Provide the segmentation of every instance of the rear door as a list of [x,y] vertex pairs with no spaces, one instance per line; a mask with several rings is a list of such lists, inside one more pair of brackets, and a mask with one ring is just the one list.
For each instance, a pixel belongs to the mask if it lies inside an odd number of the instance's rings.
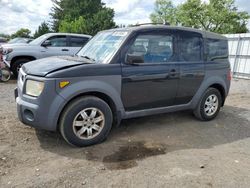
[[203,80],[204,76],[204,72],[203,43],[203,39],[201,34],[200,33],[185,31],[179,31],[178,50],[179,48],[178,54],[179,58],[178,56],[180,67],[180,78],[178,90],[175,102],[175,105],[188,103],[196,93],[200,86]]
[[66,35],[60,35],[56,36],[53,36],[47,39],[48,40],[50,41],[51,45],[50,45],[46,47],[41,46],[42,50],[41,51],[41,58],[45,57],[54,56],[70,55],[70,49],[68,40]]
[[[176,38],[174,32],[155,32],[146,32],[140,33],[133,38],[130,43],[126,45],[127,49],[124,54],[124,62],[122,66],[122,100],[126,111],[131,111],[149,109],[169,106],[173,105],[175,99],[178,86],[178,78],[179,66],[177,61],[176,63],[176,55],[175,50]],[[127,55],[140,55],[144,61],[143,63],[131,64],[127,64],[126,59]]]
[[69,51],[71,55],[74,55],[75,54],[88,42],[89,38],[85,37],[75,36],[69,36]]

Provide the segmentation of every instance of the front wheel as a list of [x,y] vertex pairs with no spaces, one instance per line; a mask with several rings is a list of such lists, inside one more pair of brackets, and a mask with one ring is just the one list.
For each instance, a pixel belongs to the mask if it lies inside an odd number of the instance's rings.
[[194,115],[199,119],[203,121],[208,121],[213,119],[216,117],[220,110],[222,102],[222,98],[220,93],[217,89],[213,88],[208,88],[204,94],[203,95],[198,105],[194,111]]
[[92,145],[99,143],[106,139],[111,129],[113,117],[112,116],[112,112],[108,104],[104,101],[96,97],[86,96],[87,97],[82,97],[75,100],[70,103],[66,108],[62,114],[60,121],[60,131],[63,137],[69,144],[80,147]]

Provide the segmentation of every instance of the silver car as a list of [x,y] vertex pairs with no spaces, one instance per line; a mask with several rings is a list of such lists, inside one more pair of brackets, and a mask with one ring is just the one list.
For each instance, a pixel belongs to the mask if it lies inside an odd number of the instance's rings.
[[75,34],[63,33],[50,33],[41,36],[27,44],[6,44],[2,45],[0,52],[2,53],[2,58],[9,66],[14,75],[17,76],[20,68],[23,64],[34,60],[52,56],[56,56],[73,55],[77,53],[80,49],[80,48],[84,46],[91,37],[90,35]]

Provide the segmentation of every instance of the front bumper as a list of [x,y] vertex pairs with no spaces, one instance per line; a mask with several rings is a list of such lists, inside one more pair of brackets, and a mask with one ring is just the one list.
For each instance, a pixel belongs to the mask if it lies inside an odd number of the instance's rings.
[[19,97],[16,95],[17,91],[17,89],[15,89],[15,95],[17,107],[17,111],[19,120],[24,124],[27,125],[31,126],[35,128],[41,128],[43,127],[41,122],[39,123],[36,116],[37,116],[38,106],[24,101]]
[[46,82],[46,87],[45,87],[43,92],[38,98],[30,97],[24,94],[23,93],[22,87],[19,80],[18,88],[15,89],[14,92],[15,97],[17,106],[17,112],[19,120],[24,124],[35,128],[40,129],[52,131],[56,131],[57,129],[57,125],[60,114],[61,111],[64,105],[65,101],[61,96],[57,94],[55,90],[52,89],[56,86],[54,81],[50,81]]

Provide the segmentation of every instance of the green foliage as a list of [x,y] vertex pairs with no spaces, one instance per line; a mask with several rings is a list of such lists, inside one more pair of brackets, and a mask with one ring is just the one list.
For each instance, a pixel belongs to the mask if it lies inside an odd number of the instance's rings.
[[94,35],[99,31],[104,29],[108,29],[116,26],[113,20],[114,13],[113,9],[105,7],[101,0],[52,0],[54,4],[52,10],[51,15],[53,19],[52,24],[52,29],[56,32],[60,31],[61,32],[67,32],[82,33]]
[[11,35],[11,38],[22,37],[26,38],[30,38],[30,35],[31,31],[30,30],[25,28],[22,28],[18,30],[18,31]]
[[155,12],[151,15],[151,19],[153,22],[157,22],[160,20],[164,20],[174,25],[179,25],[201,29],[219,33],[244,33],[248,31],[247,26],[247,22],[250,17],[248,13],[243,11],[238,11],[234,0],[211,0],[207,1],[195,0],[188,0],[184,3],[176,7],[174,7],[170,0],[157,0],[156,5]]
[[174,6],[171,0],[156,0],[155,4],[155,8],[154,13],[153,12],[150,16],[151,21],[154,23],[168,23],[174,25],[177,23],[176,18],[176,10],[177,10]]
[[59,31],[61,32],[78,33],[84,33],[86,30],[86,25],[85,21],[81,15],[79,18],[79,19],[73,21],[63,20],[60,22]]
[[35,32],[34,34],[34,38],[36,38],[44,34],[51,32],[49,27],[48,23],[46,23],[45,21],[41,23],[41,24]]
[[247,22],[250,17],[247,12],[240,12],[234,4],[235,4],[234,0],[210,0],[209,3],[201,2],[201,0],[189,0],[183,4],[178,7],[178,16],[180,23],[184,26],[192,26],[196,28],[200,28],[211,31],[219,33],[236,33],[247,32]]

